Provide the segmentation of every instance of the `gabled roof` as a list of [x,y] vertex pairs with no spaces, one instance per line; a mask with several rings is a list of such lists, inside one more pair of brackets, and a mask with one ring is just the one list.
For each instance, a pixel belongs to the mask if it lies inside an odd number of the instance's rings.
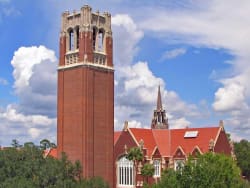
[[[223,127],[219,126],[220,127],[213,127],[195,128],[173,129],[154,129],[132,128],[127,128],[136,143],[137,143],[138,147],[140,142],[142,139],[144,143],[144,147],[146,150],[146,156],[151,157],[155,148],[158,148],[160,153],[162,157],[166,157],[173,156],[178,148],[182,148],[183,152],[188,155],[192,153],[196,147],[202,152],[200,153],[205,153],[209,151],[209,143],[211,139],[214,140],[215,144],[216,144],[218,136]],[[117,141],[121,132],[116,132],[114,140]]]
[[[219,133],[220,127],[206,127],[204,128],[194,128],[176,129],[172,129],[171,132],[171,154],[173,154],[178,146],[181,146],[186,154],[188,154],[192,153],[193,149],[198,146],[200,150],[204,153],[209,151],[209,142],[212,138],[215,142],[217,138],[217,136]],[[187,131],[198,131],[198,135],[195,137],[188,138],[184,138],[184,136]]]
[[152,129],[153,137],[154,135],[155,142],[162,156],[167,157],[165,156],[170,156],[170,130],[166,129]]
[[117,131],[119,132],[114,132],[114,145],[115,145],[118,139],[121,134],[121,131]]
[[155,140],[152,133],[152,129],[133,128],[129,128],[130,131],[133,135],[137,142],[138,144],[142,139],[144,143],[144,148],[148,149],[146,151],[147,153],[146,154],[147,156],[151,156],[152,153],[156,145]]

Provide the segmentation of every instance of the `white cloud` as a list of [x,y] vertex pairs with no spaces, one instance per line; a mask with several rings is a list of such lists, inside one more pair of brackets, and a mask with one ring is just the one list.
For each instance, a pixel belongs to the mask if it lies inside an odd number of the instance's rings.
[[231,140],[234,142],[239,142],[243,139],[245,139],[243,137],[239,136],[236,134],[232,132],[233,133],[229,132]]
[[199,116],[198,108],[192,104],[188,104],[181,100],[175,92],[164,90],[165,82],[160,78],[155,76],[148,66],[147,62],[139,61],[133,64],[133,59],[138,49],[138,44],[143,37],[143,33],[138,27],[132,18],[127,15],[116,15],[112,18],[113,26],[114,40],[116,44],[114,49],[117,50],[114,57],[116,66],[115,83],[115,130],[121,130],[125,120],[129,121],[129,127],[139,127],[150,128],[153,111],[156,105],[157,93],[158,85],[161,85],[163,101],[167,110],[171,117],[171,127],[178,127],[184,126],[191,123],[183,117],[190,117]]
[[34,46],[32,47],[21,47],[15,52],[11,63],[14,69],[13,74],[14,80],[15,78],[14,85],[15,93],[19,98],[20,102],[18,108],[21,111],[25,114],[40,114],[52,117],[56,117],[56,99],[57,73],[56,69],[57,65],[57,59],[55,55],[54,51],[50,50],[43,46],[38,47]]
[[18,104],[11,104],[0,111],[0,122],[2,126],[0,128],[1,136],[0,143],[7,146],[13,138],[24,142],[31,141],[37,142],[43,138],[47,138],[55,142],[56,128],[56,93],[57,73],[56,69],[57,65],[57,60],[54,51],[50,50],[43,46],[38,47],[34,46],[32,47],[21,47],[15,52],[11,62],[14,69],[13,72],[14,82],[13,87],[18,100]]
[[21,91],[18,91],[23,89],[23,87],[29,86],[29,82],[31,77],[33,74],[33,69],[36,64],[40,64],[41,62],[50,61],[54,62],[57,60],[53,51],[47,49],[43,46],[35,47],[37,46],[33,46],[31,47],[20,47],[14,54],[14,56],[11,62],[11,63],[14,68],[13,75],[15,80],[14,87],[16,89],[17,93]]
[[0,78],[0,85],[8,85],[8,81],[6,79],[2,78]]
[[171,128],[177,129],[182,128],[189,127],[191,124],[192,123],[185,118],[184,117],[177,119],[173,119],[173,121],[170,117],[169,122],[169,123],[171,126]]
[[169,60],[167,59],[172,59],[185,54],[187,50],[184,48],[177,48],[175,49],[169,50],[164,53],[161,58],[160,61]]
[[250,114],[250,88],[249,81],[250,65],[249,61],[250,57],[250,37],[248,37],[250,32],[250,1],[244,0],[240,3],[233,1],[222,0],[220,1],[210,1],[204,4],[202,1],[194,1],[192,6],[170,9],[166,9],[163,7],[159,7],[158,12],[155,11],[156,7],[147,8],[148,12],[141,22],[139,28],[143,28],[145,33],[150,33],[151,36],[158,37],[163,41],[168,43],[183,44],[188,44],[197,47],[203,47],[217,49],[222,49],[234,57],[230,62],[231,68],[231,72],[225,72],[228,74],[222,74],[224,77],[217,78],[221,85],[215,93],[215,100],[212,106],[216,112],[222,113],[229,119],[236,119],[240,123],[234,126],[228,125],[232,128],[240,129],[243,127],[250,129],[249,116],[244,114]]
[[245,102],[245,92],[246,94],[244,87],[239,83],[229,83],[223,88],[219,88],[215,94],[215,101],[213,104],[214,109],[217,111],[227,111],[238,110],[243,108],[247,106],[247,105]]
[[32,138],[34,139],[38,138],[41,134],[41,130],[40,130],[36,128],[30,128],[28,131]]
[[56,118],[50,118],[46,116],[38,115],[25,115],[19,112],[17,112],[16,106],[12,105],[8,105],[5,110],[3,110],[0,114],[0,121],[2,126],[0,128],[0,133],[1,131],[0,138],[1,136],[0,141],[1,145],[9,145],[12,139],[16,139],[22,142],[32,141],[37,143],[38,141],[43,139],[44,138],[48,138],[53,141],[55,141],[55,136],[51,136],[56,134]]
[[114,57],[115,65],[118,69],[120,65],[121,66],[127,65],[132,63],[133,58],[136,54],[139,49],[138,48],[137,44],[142,38],[144,34],[143,34],[142,30],[140,30],[129,15],[123,14],[118,14],[112,17],[112,26],[114,41],[114,52],[115,56]]
[[52,124],[54,120],[49,118],[45,116],[37,115],[26,116],[20,113],[18,113],[14,106],[10,105],[8,105],[5,112],[1,114],[0,115],[1,118],[4,118],[10,122],[16,122],[20,123],[34,126],[37,125],[44,125],[44,126]]

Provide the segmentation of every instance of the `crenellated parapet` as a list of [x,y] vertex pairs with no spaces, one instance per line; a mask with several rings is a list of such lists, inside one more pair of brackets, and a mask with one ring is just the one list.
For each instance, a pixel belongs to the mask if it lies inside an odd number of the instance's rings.
[[85,5],[78,11],[68,12],[70,11],[65,11],[62,15],[60,38],[60,64],[59,69],[63,69],[68,67],[77,66],[84,64],[89,66],[90,65],[103,67],[107,67],[109,69],[113,68],[113,56],[112,52],[113,50],[112,38],[111,21],[111,14],[107,12],[102,13],[98,12],[92,12],[91,6]]

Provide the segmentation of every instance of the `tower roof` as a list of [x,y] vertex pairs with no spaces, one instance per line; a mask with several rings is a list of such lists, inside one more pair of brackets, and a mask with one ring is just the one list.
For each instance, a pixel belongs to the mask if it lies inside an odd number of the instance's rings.
[[157,103],[157,110],[161,110],[162,108],[162,103],[161,96],[160,85],[158,86],[158,90]]
[[159,84],[158,88],[157,105],[155,111],[154,109],[153,117],[151,125],[152,130],[153,129],[168,129],[168,119],[166,117],[166,113],[162,106],[162,102],[161,95],[160,85]]

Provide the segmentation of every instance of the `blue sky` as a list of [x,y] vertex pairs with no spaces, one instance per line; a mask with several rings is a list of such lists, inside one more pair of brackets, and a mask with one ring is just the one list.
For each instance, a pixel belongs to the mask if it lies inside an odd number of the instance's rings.
[[149,128],[154,108],[156,104],[157,86],[161,84],[163,102],[171,128],[211,126],[217,126],[220,119],[224,120],[225,130],[229,132],[234,140],[249,139],[250,129],[250,75],[250,4],[249,0],[243,0],[239,3],[232,0],[214,0],[207,2],[199,0],[182,0],[177,2],[173,0],[160,1],[128,0],[123,1],[119,0],[93,1],[77,0],[73,1],[67,0],[60,1],[54,0],[35,1],[29,0],[0,0],[0,47],[1,51],[0,60],[1,64],[0,75],[0,145],[9,145],[12,139],[17,139],[22,143],[28,141],[38,142],[45,137],[56,142],[56,91],[59,36],[61,13],[66,10],[79,10],[84,4],[89,4],[94,12],[98,10],[102,12],[107,11],[112,14],[112,24],[114,44],[115,80],[115,130],[122,129],[124,120],[128,120],[131,127],[142,127]]

